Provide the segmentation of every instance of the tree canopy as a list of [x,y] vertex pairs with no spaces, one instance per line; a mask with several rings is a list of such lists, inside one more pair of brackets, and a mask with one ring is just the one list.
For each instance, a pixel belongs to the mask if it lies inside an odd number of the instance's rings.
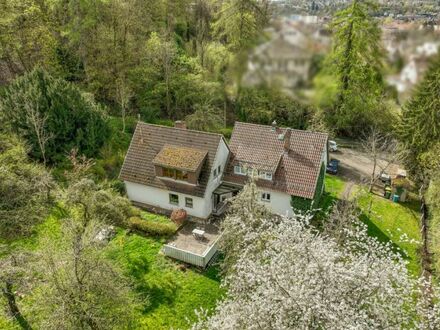
[[379,126],[385,129],[389,128],[391,123],[390,110],[385,101],[385,85],[383,77],[384,51],[381,44],[381,31],[375,18],[370,15],[375,8],[375,2],[356,0],[346,8],[336,13],[331,24],[333,35],[333,44],[331,52],[325,60],[325,68],[318,76],[315,83],[321,97],[318,101],[318,105],[322,108],[324,119],[330,128],[339,133],[354,136],[360,131],[373,125]]
[[[94,102],[91,97],[84,94],[76,87],[62,79],[53,77],[40,67],[17,79],[7,87],[0,102],[0,117],[6,125],[6,129],[24,138],[31,147],[31,155],[38,159],[46,158],[53,163],[65,158],[72,148],[77,148],[80,153],[90,157],[94,156],[109,136],[109,131],[103,109]],[[43,149],[41,139],[45,140]]]
[[36,225],[42,221],[47,213],[47,206],[51,204],[51,198],[50,193],[53,186],[53,182],[51,176],[41,165],[35,164],[28,159],[27,154],[27,149],[24,143],[16,137],[0,134],[0,238],[5,239],[15,239],[30,234]]

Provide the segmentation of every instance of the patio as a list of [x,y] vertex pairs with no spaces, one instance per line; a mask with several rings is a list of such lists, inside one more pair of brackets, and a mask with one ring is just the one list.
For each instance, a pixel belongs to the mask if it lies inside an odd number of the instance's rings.
[[[163,248],[164,254],[168,256],[185,262],[191,264],[202,267],[206,267],[206,266],[217,251],[217,242],[220,236],[219,228],[213,224],[203,224],[192,222],[187,222]],[[198,237],[192,233],[194,230],[199,231],[204,231],[203,235]]]

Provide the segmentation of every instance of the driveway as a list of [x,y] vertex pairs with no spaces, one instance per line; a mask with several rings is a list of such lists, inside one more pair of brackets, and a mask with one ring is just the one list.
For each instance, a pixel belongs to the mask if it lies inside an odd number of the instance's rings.
[[[339,147],[337,152],[331,152],[329,155],[330,159],[337,159],[340,161],[339,168],[339,173],[338,175],[347,180],[357,183],[369,183],[373,168],[373,159],[369,155],[358,148],[351,148]],[[396,175],[399,168],[399,164],[391,164],[385,171],[392,176]],[[378,159],[378,163],[376,167],[376,176],[380,173],[381,169],[386,167],[388,163],[385,159]]]

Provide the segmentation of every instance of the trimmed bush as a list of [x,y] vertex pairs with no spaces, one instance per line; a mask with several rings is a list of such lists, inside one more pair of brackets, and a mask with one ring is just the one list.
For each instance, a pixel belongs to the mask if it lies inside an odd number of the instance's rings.
[[143,233],[154,236],[170,236],[174,234],[177,230],[177,226],[172,222],[166,223],[150,221],[146,221],[137,216],[129,218],[129,225],[131,229],[143,232]]

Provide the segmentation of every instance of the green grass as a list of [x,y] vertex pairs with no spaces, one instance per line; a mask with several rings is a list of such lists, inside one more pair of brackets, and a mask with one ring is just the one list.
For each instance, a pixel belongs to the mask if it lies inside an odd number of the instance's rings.
[[163,223],[169,224],[170,223],[170,219],[167,217],[162,215],[154,214],[149,212],[141,211],[140,213],[140,217],[145,220],[148,221]]
[[[408,262],[408,269],[412,275],[419,275],[421,270],[419,251],[421,239],[419,224],[419,202],[414,200],[403,203],[395,203],[380,196],[369,193],[359,193],[362,189],[359,185],[354,185],[353,192],[358,190],[359,198],[359,206],[362,211],[361,220],[368,225],[368,235],[376,237],[383,242],[390,242],[396,250],[400,252]],[[331,206],[336,201],[341,198],[345,188],[346,183],[340,178],[336,176],[326,175],[325,182],[325,193],[322,198],[320,204],[322,211],[318,213],[318,220],[324,217],[326,212]],[[368,209],[371,201],[371,211],[368,215]]]
[[146,238],[136,235],[128,235],[122,230],[111,243],[110,254],[111,258],[119,262],[127,274],[134,282],[138,294],[145,302],[139,316],[142,327],[148,329],[162,329],[179,328],[184,329],[189,327],[190,323],[196,320],[195,310],[200,308],[209,309],[214,307],[216,302],[222,295],[223,291],[220,287],[220,282],[216,268],[211,268],[203,272],[191,267],[183,271],[178,268],[176,264],[159,253],[164,241],[163,239]]
[[340,198],[344,190],[346,183],[346,182],[339,177],[338,176],[330,175],[326,174],[325,179],[325,190],[329,193],[337,198]]
[[[395,203],[382,197],[371,194],[360,196],[359,205],[363,213],[360,218],[368,225],[368,231],[370,235],[376,237],[383,242],[391,242],[395,248],[399,250],[408,262],[408,269],[412,275],[419,275],[421,270],[420,259],[418,252],[421,245],[421,238],[419,224],[419,201],[410,201],[403,203]],[[367,212],[371,201],[371,213]]]
[[322,210],[318,212],[317,217],[318,219],[322,219],[325,215],[325,214],[333,204],[336,201],[341,198],[343,192],[345,188],[346,182],[339,177],[331,175],[326,174],[325,179],[325,185],[324,192],[319,203],[319,209]]
[[[134,234],[129,235],[126,231],[121,229],[107,248],[108,257],[119,265],[133,283],[135,291],[142,302],[142,308],[139,312],[139,318],[142,328],[149,329],[167,329],[174,328],[184,329],[189,328],[191,322],[196,321],[195,309],[203,308],[212,309],[225,291],[220,288],[220,279],[216,268],[212,267],[205,271],[194,268],[188,268],[184,271],[179,269],[178,263],[168,259],[159,252],[165,242],[164,238],[145,237]],[[32,251],[38,251],[41,247],[41,239],[48,236],[54,243],[62,238],[60,220],[62,216],[62,210],[56,207],[46,221],[38,226],[31,237],[15,241],[12,247]],[[19,327],[13,322],[8,320],[4,314],[3,299],[0,299],[0,329],[15,329]],[[141,217],[150,221],[170,223],[168,218],[146,212],[141,212]],[[22,300],[18,300],[25,314],[32,302],[32,293],[30,293]]]

